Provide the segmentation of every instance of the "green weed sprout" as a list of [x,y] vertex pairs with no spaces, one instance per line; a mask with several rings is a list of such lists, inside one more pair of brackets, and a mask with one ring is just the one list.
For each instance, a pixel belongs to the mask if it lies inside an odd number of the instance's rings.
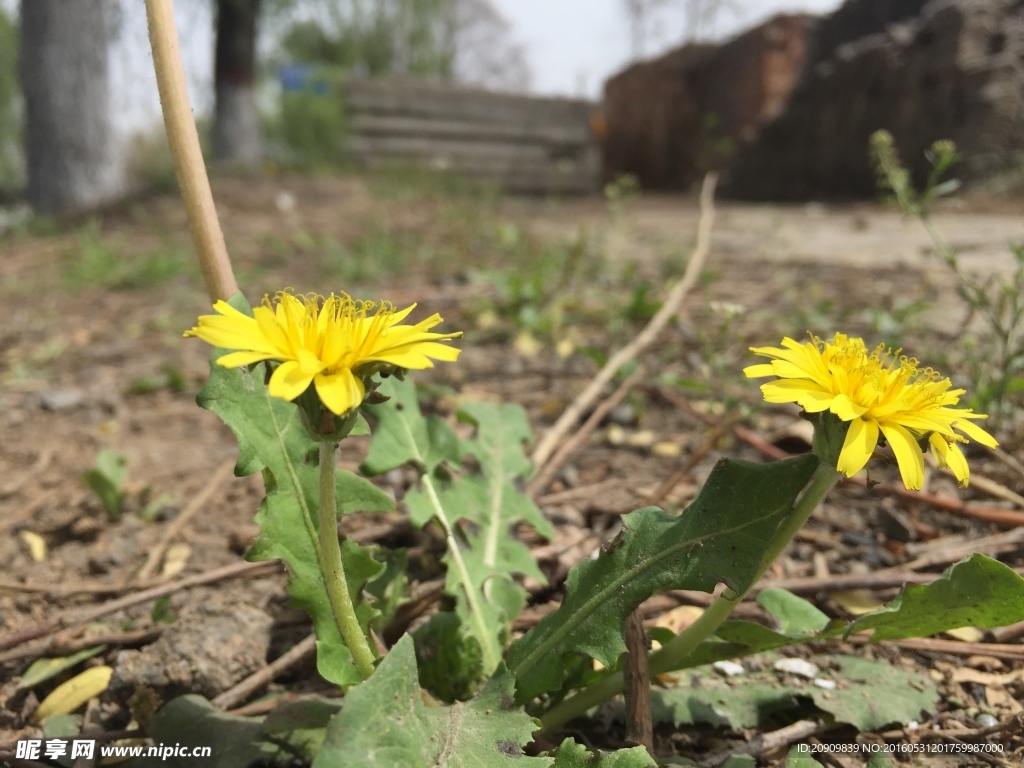
[[98,451],[95,468],[83,474],[82,479],[85,484],[95,495],[101,503],[112,521],[120,520],[126,495],[124,489],[128,473],[128,461],[125,455],[114,450],[104,448]]
[[932,168],[921,191],[914,188],[909,171],[901,164],[892,135],[885,131],[877,131],[871,138],[870,146],[881,187],[889,191],[900,208],[921,222],[934,244],[936,255],[956,276],[958,293],[969,309],[964,326],[977,316],[985,326],[983,331],[962,334],[968,357],[968,372],[973,393],[973,402],[977,407],[991,411],[997,423],[1009,415],[1010,398],[1024,390],[1024,244],[1009,245],[1016,267],[1009,278],[994,273],[979,279],[964,268],[955,249],[949,245],[935,226],[931,214],[936,201],[955,192],[959,187],[957,179],[941,180],[959,158],[952,141],[936,141],[926,155]]

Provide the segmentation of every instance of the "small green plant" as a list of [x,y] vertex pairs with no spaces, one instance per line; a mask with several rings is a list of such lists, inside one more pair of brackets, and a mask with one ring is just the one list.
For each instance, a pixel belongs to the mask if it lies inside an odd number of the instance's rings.
[[128,474],[128,463],[127,456],[117,451],[105,448],[98,451],[95,468],[88,471],[82,477],[84,483],[93,492],[104,508],[112,521],[120,520],[126,496],[124,487]]
[[[968,307],[962,336],[972,394],[972,405],[979,409],[990,411],[997,422],[1008,417],[1024,392],[1024,244],[1009,244],[1014,264],[1013,272],[1009,276],[993,273],[979,278],[965,268],[958,255],[934,225],[932,213],[936,201],[953,193],[960,187],[956,179],[941,180],[959,158],[951,141],[936,141],[926,154],[932,168],[920,192],[913,185],[910,172],[901,163],[892,135],[885,131],[878,131],[871,137],[871,148],[881,187],[890,192],[894,201],[901,209],[921,222],[933,242],[937,256],[956,276],[958,294]],[[981,322],[983,328],[976,332],[969,329],[974,318]]]
[[65,287],[72,291],[80,291],[93,286],[113,290],[128,290],[164,284],[185,273],[188,257],[185,249],[179,246],[170,246],[156,250],[139,253],[129,253],[115,240],[102,237],[98,221],[92,220],[82,228],[78,235],[76,248],[67,255],[67,264],[62,274]]
[[186,384],[185,376],[179,369],[171,365],[164,365],[158,373],[152,373],[144,375],[132,381],[128,389],[128,393],[136,395],[145,395],[165,390],[175,393],[180,393],[184,391]]

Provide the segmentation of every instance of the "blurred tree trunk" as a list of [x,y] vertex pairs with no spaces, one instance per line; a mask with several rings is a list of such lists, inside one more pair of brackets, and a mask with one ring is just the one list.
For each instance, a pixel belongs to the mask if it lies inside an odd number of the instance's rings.
[[20,75],[25,107],[25,146],[28,176],[28,200],[38,213],[53,214],[91,207],[110,199],[122,191],[123,179],[116,158],[110,116],[108,49],[109,37],[108,0],[23,0],[21,4]]
[[255,99],[257,22],[262,0],[217,0],[215,60],[215,111],[213,135],[214,158],[219,161],[252,166],[258,164],[261,155],[259,122]]

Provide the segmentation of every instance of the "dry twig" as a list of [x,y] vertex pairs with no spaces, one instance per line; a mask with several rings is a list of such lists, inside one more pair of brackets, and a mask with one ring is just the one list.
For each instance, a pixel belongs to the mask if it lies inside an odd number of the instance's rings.
[[136,576],[136,581],[147,581],[153,576],[160,564],[169,545],[206,504],[214,493],[228,477],[234,466],[234,461],[230,460],[223,463],[211,477],[200,492],[170,524],[163,533],[160,539],[150,551],[144,564]]
[[717,179],[717,174],[709,173],[705,178],[702,188],[696,246],[681,280],[674,286],[665,302],[658,312],[630,343],[618,350],[539,442],[531,457],[535,467],[535,474],[539,474],[555,450],[557,444],[579,420],[582,414],[596,402],[604,388],[624,365],[635,358],[653,342],[672,316],[677,312],[682,301],[695,284],[710,249],[711,231],[714,215],[713,197]]
[[276,659],[215,698],[211,703],[216,707],[223,710],[228,709],[247,699],[254,693],[263,688],[288,669],[301,663],[315,652],[316,644],[316,634],[310,634],[305,638]]
[[568,459],[600,424],[603,419],[626,397],[633,387],[645,374],[644,366],[640,365],[632,374],[623,381],[613,394],[600,404],[575,434],[561,446],[561,447],[534,476],[527,485],[527,493],[533,497],[552,480],[557,472]]
[[622,658],[626,715],[626,742],[632,745],[643,746],[653,758],[654,754],[653,725],[650,696],[650,676],[648,664],[648,655],[649,649],[641,615],[639,609],[629,614],[626,621],[625,636],[627,649]]
[[280,561],[273,560],[254,563],[240,562],[184,578],[95,606],[15,632],[0,639],[0,650],[6,650],[66,628],[87,624],[109,614],[182,590],[244,575],[250,578],[281,573]]

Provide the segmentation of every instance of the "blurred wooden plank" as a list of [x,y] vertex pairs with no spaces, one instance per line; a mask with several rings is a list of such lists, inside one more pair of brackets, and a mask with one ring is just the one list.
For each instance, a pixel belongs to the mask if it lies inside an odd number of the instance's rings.
[[531,124],[503,123],[487,123],[436,119],[426,120],[413,117],[397,116],[380,116],[372,114],[359,114],[352,117],[351,122],[353,133],[363,136],[417,136],[468,141],[499,140],[574,145],[585,144],[591,141],[588,123],[576,120],[569,123],[546,122]]
[[599,149],[590,127],[595,105],[581,100],[528,97],[412,80],[350,80],[341,88],[351,126],[350,150],[355,160],[369,169],[405,165],[462,175],[471,180],[494,184],[504,191],[535,194],[595,192],[599,187],[601,167]]

